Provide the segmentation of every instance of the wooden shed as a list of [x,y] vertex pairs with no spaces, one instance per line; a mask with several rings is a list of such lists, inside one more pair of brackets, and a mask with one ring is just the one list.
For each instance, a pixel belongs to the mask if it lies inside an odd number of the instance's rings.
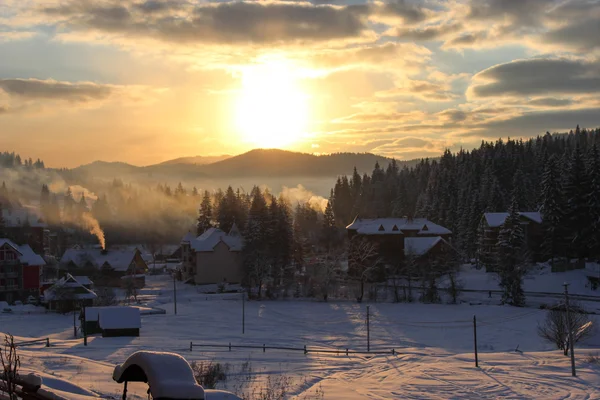
[[102,337],[112,337],[133,336],[138,337],[141,326],[141,317],[139,308],[133,307],[104,307],[99,310],[98,317],[98,325],[102,333]]

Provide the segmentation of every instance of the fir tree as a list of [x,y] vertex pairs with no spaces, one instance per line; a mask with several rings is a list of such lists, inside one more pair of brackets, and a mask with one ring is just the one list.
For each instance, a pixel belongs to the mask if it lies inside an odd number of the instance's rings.
[[212,219],[212,206],[211,202],[210,193],[205,189],[199,211],[199,215],[197,221],[197,236],[201,235],[213,226]]
[[562,199],[562,187],[556,163],[555,156],[550,156],[546,161],[542,178],[541,191],[541,199],[540,212],[542,216],[543,224],[545,230],[544,239],[542,245],[542,253],[548,258],[554,259],[556,256],[563,255],[564,247],[563,239],[564,235],[564,205]]
[[503,291],[502,296],[503,302],[517,306],[524,306],[525,302],[524,292],[522,286],[522,281],[527,270],[526,263],[527,262],[524,235],[523,229],[520,222],[520,216],[518,210],[518,203],[515,192],[513,197],[508,215],[502,227],[498,236],[496,270],[500,279],[499,285]]
[[591,148],[587,157],[587,175],[589,178],[589,184],[587,196],[587,206],[589,213],[589,223],[587,233],[589,254],[597,260],[600,258],[600,155],[596,144],[594,143]]
[[321,234],[325,248],[328,252],[337,241],[337,230],[335,221],[335,217],[333,211],[333,191],[332,191],[329,198],[327,205],[324,212]]
[[566,205],[566,211],[567,245],[570,250],[568,255],[580,258],[585,257],[587,252],[587,241],[585,236],[589,220],[588,203],[587,199],[588,181],[584,161],[579,146],[576,146],[570,158],[565,183],[564,189]]

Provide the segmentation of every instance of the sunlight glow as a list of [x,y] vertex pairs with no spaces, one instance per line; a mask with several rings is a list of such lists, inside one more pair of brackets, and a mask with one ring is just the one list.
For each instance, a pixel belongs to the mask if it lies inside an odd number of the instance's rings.
[[300,89],[299,74],[292,64],[283,60],[269,60],[261,64],[248,67],[242,71],[242,87],[237,101],[235,113],[236,126],[245,141],[255,146],[266,148],[278,148],[288,146],[298,141],[307,131],[309,117],[308,96]]

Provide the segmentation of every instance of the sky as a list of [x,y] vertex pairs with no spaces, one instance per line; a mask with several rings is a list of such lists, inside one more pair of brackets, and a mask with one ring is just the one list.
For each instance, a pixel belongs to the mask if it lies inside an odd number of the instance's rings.
[[237,154],[259,147],[274,147],[311,153],[370,152],[401,159],[439,156],[445,149],[475,148],[484,140],[529,137],[572,129],[578,124],[591,129],[600,126],[600,1],[582,0],[449,0],[343,1],[333,0],[293,1],[93,0],[1,0],[0,5],[0,150],[16,151],[27,157],[40,158],[52,167],[71,167],[97,160],[120,161],[143,166],[182,156]]

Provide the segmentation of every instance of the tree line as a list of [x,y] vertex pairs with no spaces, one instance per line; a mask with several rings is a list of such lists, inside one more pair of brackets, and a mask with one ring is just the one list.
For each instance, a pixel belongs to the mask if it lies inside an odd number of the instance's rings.
[[364,217],[425,217],[453,231],[453,244],[469,258],[476,258],[478,249],[478,229],[484,212],[508,212],[511,206],[517,211],[542,211],[547,236],[543,247],[545,257],[600,257],[600,158],[599,154],[600,128],[593,130],[580,129],[578,125],[575,130],[562,134],[547,134],[527,140],[498,140],[494,142],[482,142],[480,147],[471,151],[461,150],[455,153],[446,150],[440,159],[423,159],[417,166],[400,168],[393,160],[384,171],[377,163],[372,174],[359,175],[355,169],[353,175],[339,177],[333,189],[333,209],[337,224],[342,227],[348,224],[359,214]]

